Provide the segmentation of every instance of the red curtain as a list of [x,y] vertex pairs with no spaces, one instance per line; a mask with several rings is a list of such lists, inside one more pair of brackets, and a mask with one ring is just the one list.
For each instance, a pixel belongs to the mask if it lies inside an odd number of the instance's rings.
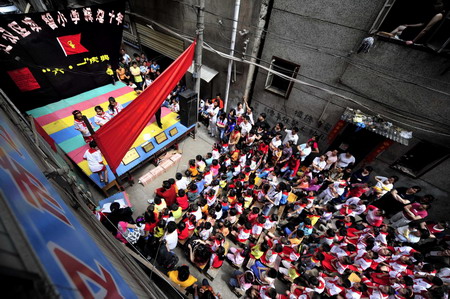
[[100,128],[94,135],[94,139],[112,170],[115,171],[120,164],[123,158],[137,138],[166,98],[180,80],[191,65],[192,64],[196,41],[187,49],[146,89],[122,111],[110,121]]

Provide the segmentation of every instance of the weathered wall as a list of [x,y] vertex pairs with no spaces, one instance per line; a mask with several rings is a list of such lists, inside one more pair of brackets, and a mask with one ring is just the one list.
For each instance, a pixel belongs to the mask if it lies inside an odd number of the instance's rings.
[[[256,113],[265,112],[272,124],[279,120],[289,126],[298,126],[302,129],[301,141],[305,141],[314,133],[323,134],[321,149],[327,149],[325,137],[336,122],[346,107],[358,108],[365,112],[375,114],[380,113],[394,119],[397,125],[413,131],[415,137],[408,147],[396,144],[383,153],[374,164],[379,173],[399,173],[388,167],[420,140],[426,140],[446,146],[450,145],[450,138],[421,130],[410,126],[423,127],[429,130],[448,130],[450,106],[448,103],[450,90],[450,72],[440,75],[448,65],[448,58],[436,54],[381,40],[377,40],[375,45],[368,54],[355,54],[356,50],[369,30],[385,1],[383,0],[354,2],[350,0],[335,1],[275,0],[263,52],[262,63],[271,61],[273,55],[301,65],[297,79],[338,92],[355,100],[368,108],[313,88],[295,84],[288,100],[264,90],[267,72],[259,69],[252,101]],[[423,184],[426,193],[434,193],[444,202],[448,199],[450,188],[450,162],[447,160],[424,175],[416,184]],[[450,211],[450,207],[445,209],[433,209],[433,213],[444,215]],[[403,182],[408,183],[413,181],[405,176]],[[317,124],[320,118],[322,125]]]
[[[258,68],[252,101],[256,113],[265,112],[271,124],[280,121],[289,126],[298,126],[301,130],[301,141],[305,141],[314,133],[322,134],[321,149],[327,149],[325,138],[346,107],[358,108],[365,112],[392,117],[397,125],[413,131],[414,137],[409,146],[395,144],[378,157],[374,164],[378,173],[398,173],[388,167],[420,140],[426,140],[446,146],[450,143],[449,138],[412,127],[423,127],[429,130],[447,130],[450,120],[445,116],[449,114],[450,72],[440,75],[448,65],[448,58],[432,53],[378,39],[368,54],[355,54],[361,42],[367,35],[385,0],[363,0],[356,3],[351,0],[275,0],[264,45],[261,64],[268,66],[273,55],[302,65],[297,78],[309,83],[338,92],[355,100],[351,102],[319,90],[296,83],[288,100],[263,90],[268,72]],[[190,36],[195,36],[196,16],[195,10],[187,4],[193,4],[197,1],[156,1],[137,1],[132,1],[132,10],[149,18],[170,26]],[[232,0],[223,1],[213,0],[206,3],[205,24],[205,41],[220,51],[228,52],[230,40],[234,4]],[[253,41],[259,10],[260,1],[242,1],[238,30],[247,29],[250,33],[246,36],[237,35],[236,51],[241,53],[244,40],[248,37]],[[429,189],[435,189],[439,198],[448,197],[450,186],[446,179],[450,175],[449,160],[422,176],[422,182],[426,193],[432,193]],[[228,60],[204,50],[204,63],[220,72],[213,83],[213,90],[202,84],[203,96],[218,92],[224,94]],[[247,66],[237,63],[237,81],[231,85],[229,107],[233,107],[242,97],[245,84]],[[438,209],[439,213],[450,212],[450,205],[448,210]],[[411,180],[405,177],[402,181],[406,183]],[[250,53],[251,43],[246,52]]]

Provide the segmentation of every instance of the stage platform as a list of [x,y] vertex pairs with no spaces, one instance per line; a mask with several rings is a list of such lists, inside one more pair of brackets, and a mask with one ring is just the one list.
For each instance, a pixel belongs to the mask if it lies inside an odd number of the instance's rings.
[[[105,191],[105,184],[100,181],[98,175],[94,174],[90,171],[86,160],[83,159],[83,155],[89,147],[85,142],[80,132],[74,129],[74,119],[71,111],[79,110],[87,117],[88,117],[94,126],[94,130],[98,129],[93,120],[95,114],[94,107],[100,105],[106,112],[108,108],[108,98],[113,97],[125,107],[134,100],[137,96],[136,92],[131,88],[118,81],[115,85],[109,84],[72,97],[41,107],[26,112],[35,118],[37,122],[50,136],[75,164],[97,185]],[[161,115],[162,129],[157,126],[155,117],[152,118],[133,145],[120,165],[117,169],[117,174],[121,176],[130,172],[139,165],[145,161],[161,153],[167,148],[185,136],[194,129],[194,126],[188,128],[181,124],[177,118],[178,114],[172,112],[168,109],[163,107]],[[108,171],[109,181],[112,182],[116,179],[108,166]]]

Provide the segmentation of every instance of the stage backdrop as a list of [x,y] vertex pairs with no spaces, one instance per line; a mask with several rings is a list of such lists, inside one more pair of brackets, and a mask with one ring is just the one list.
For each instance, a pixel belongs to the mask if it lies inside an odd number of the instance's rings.
[[124,13],[124,1],[120,0],[100,5],[60,11],[27,14],[5,15],[0,15],[0,85],[18,108],[23,111],[43,106],[107,84],[112,82],[106,72],[107,64],[112,64],[114,71],[117,66],[121,44]]

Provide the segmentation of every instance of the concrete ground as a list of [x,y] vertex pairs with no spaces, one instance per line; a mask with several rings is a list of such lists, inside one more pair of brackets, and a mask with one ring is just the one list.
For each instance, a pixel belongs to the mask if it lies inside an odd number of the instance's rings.
[[[205,127],[201,125],[197,132],[195,139],[188,137],[179,144],[179,150],[182,154],[182,160],[176,165],[175,165],[166,172],[146,186],[137,183],[139,177],[156,167],[149,163],[138,169],[132,173],[135,181],[135,185],[126,187],[127,192],[134,209],[134,217],[142,214],[148,206],[147,200],[153,198],[155,189],[161,187],[163,181],[174,177],[177,172],[183,173],[188,167],[188,160],[195,158],[197,154],[203,155],[211,151],[214,140],[209,136]],[[445,192],[436,188],[436,187],[421,180],[416,180],[400,174],[379,161],[374,161],[373,165],[375,175],[390,175],[395,174],[401,177],[401,184],[398,186],[408,186],[416,184],[421,186],[424,190],[422,194],[431,193],[438,198],[446,198]],[[231,292],[230,288],[226,285],[234,270],[227,262],[224,262],[215,280],[210,283],[216,292],[219,292],[223,298],[236,298],[235,294]],[[184,254],[180,248],[176,248],[175,252],[177,253],[180,260],[178,265],[186,264],[190,265],[191,273],[197,278],[199,283],[206,277],[188,262]],[[103,195],[100,191],[91,185],[91,191],[97,202],[105,197]],[[282,292],[287,289],[286,285],[277,280],[276,287],[278,292]],[[436,204],[434,209],[439,209],[439,204]],[[229,246],[234,246],[231,242]]]
[[162,182],[170,178],[175,178],[175,174],[178,172],[184,173],[188,166],[188,160],[195,158],[197,154],[204,155],[211,150],[214,142],[203,126],[198,131],[195,140],[189,136],[179,144],[179,151],[182,155],[181,161],[159,177],[146,186],[137,183],[138,179],[143,175],[156,167],[150,163],[132,173],[136,184],[125,188],[135,209],[135,215],[138,215],[144,212],[148,205],[147,199],[152,199],[154,196],[154,191],[162,186]]
[[[125,187],[134,209],[134,217],[143,214],[148,205],[147,200],[153,198],[155,189],[161,187],[163,181],[174,177],[177,172],[183,173],[188,167],[188,161],[198,155],[205,155],[212,150],[213,143],[215,142],[208,133],[205,127],[202,124],[197,131],[195,139],[188,137],[179,144],[179,150],[182,154],[182,160],[176,165],[175,165],[166,172],[146,186],[137,183],[139,177],[148,172],[155,167],[152,163],[144,166],[132,173],[135,181],[135,185]],[[209,281],[215,292],[219,292],[223,298],[236,298],[236,296],[228,287],[227,283],[235,269],[230,266],[227,262],[224,262],[214,281]],[[197,278],[199,284],[207,276],[201,273],[193,266],[189,262],[186,258],[181,248],[177,247],[175,250],[180,260],[178,265],[186,264],[190,266],[191,274]],[[103,193],[91,186],[91,191],[97,201],[104,199]],[[286,290],[286,286],[277,280],[276,285],[278,291]],[[230,247],[235,246],[230,240]]]

